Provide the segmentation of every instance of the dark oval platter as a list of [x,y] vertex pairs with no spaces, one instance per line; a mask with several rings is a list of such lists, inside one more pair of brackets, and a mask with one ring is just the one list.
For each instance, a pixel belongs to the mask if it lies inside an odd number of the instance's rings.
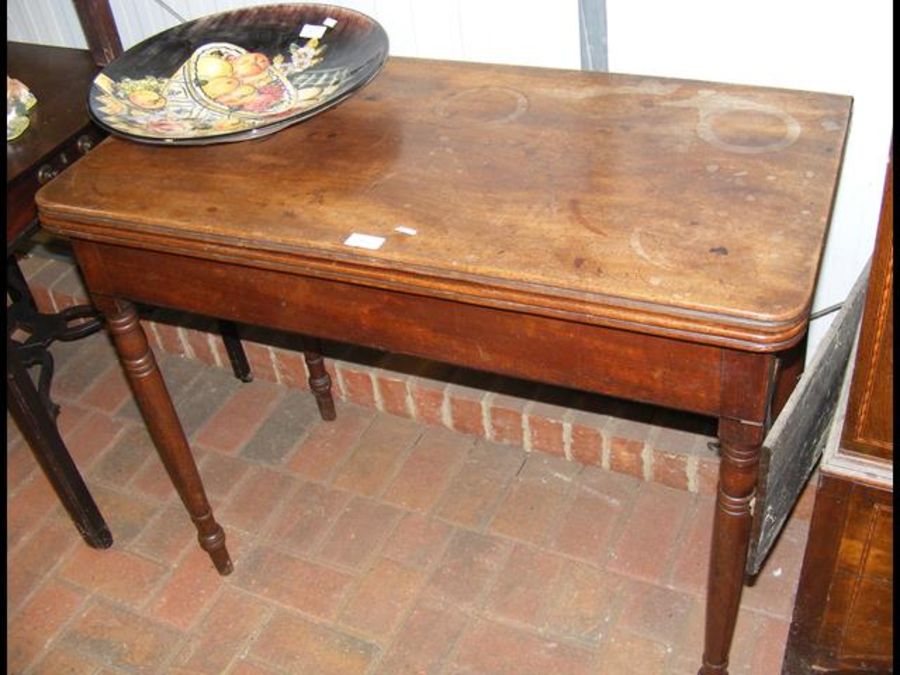
[[389,42],[386,32],[375,20],[361,13],[334,5],[289,4],[254,7],[214,14],[181,24],[140,42],[107,66],[93,81],[87,106],[95,121],[111,133],[144,143],[195,145],[246,140],[271,134],[326,110],[350,96],[376,76],[387,60]]

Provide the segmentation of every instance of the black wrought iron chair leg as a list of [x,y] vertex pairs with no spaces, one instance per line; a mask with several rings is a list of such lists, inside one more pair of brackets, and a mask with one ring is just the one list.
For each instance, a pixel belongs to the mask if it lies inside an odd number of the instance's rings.
[[14,254],[7,257],[7,276],[8,292],[15,303],[24,303],[31,309],[36,311],[36,303]]
[[54,420],[49,414],[36,389],[33,382],[23,366],[15,345],[8,335],[7,340],[7,406],[41,467],[84,540],[93,548],[107,548],[112,545],[113,539],[110,531],[61,438]]
[[55,366],[52,354],[45,350],[40,353],[40,359],[38,363],[40,370],[38,378],[37,391],[39,397],[42,403],[54,421],[57,419],[60,411],[60,406],[53,401],[51,397],[51,384]]

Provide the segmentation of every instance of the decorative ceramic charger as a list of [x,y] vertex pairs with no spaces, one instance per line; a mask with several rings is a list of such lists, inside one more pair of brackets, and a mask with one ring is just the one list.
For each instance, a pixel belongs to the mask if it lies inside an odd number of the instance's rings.
[[334,106],[368,83],[380,70],[388,57],[388,38],[382,27],[367,15],[333,5],[289,4],[254,7],[211,15],[181,24],[137,44],[109,65],[95,78],[89,96],[89,111],[97,123],[112,133],[145,143],[194,145],[245,140],[273,133]]

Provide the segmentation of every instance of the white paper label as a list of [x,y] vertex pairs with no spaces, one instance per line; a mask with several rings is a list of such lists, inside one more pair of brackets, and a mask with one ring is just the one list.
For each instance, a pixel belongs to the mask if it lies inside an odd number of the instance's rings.
[[302,28],[299,35],[302,38],[321,38],[327,30],[326,26],[307,24],[305,24]]
[[353,233],[344,240],[344,245],[374,250],[379,249],[386,241],[385,237],[358,233]]

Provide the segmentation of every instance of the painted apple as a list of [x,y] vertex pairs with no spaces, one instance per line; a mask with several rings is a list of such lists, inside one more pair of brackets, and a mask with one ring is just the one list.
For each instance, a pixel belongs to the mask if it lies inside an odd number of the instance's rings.
[[211,79],[202,86],[202,90],[209,98],[216,99],[237,89],[242,84],[238,78],[231,76],[224,76]]
[[233,75],[233,66],[228,60],[217,55],[211,54],[207,54],[200,57],[197,61],[196,67],[197,75],[200,80],[208,81],[221,77],[227,77]]
[[157,110],[166,106],[166,99],[157,92],[147,89],[137,89],[129,94],[128,98],[131,103],[140,108],[148,110]]
[[248,52],[241,55],[234,59],[231,65],[233,69],[234,75],[242,79],[253,77],[266,71],[271,64],[269,58],[264,54],[256,52]]
[[276,83],[272,83],[257,88],[258,94],[245,103],[241,106],[243,111],[253,113],[268,113],[282,102],[285,92],[283,86]]

